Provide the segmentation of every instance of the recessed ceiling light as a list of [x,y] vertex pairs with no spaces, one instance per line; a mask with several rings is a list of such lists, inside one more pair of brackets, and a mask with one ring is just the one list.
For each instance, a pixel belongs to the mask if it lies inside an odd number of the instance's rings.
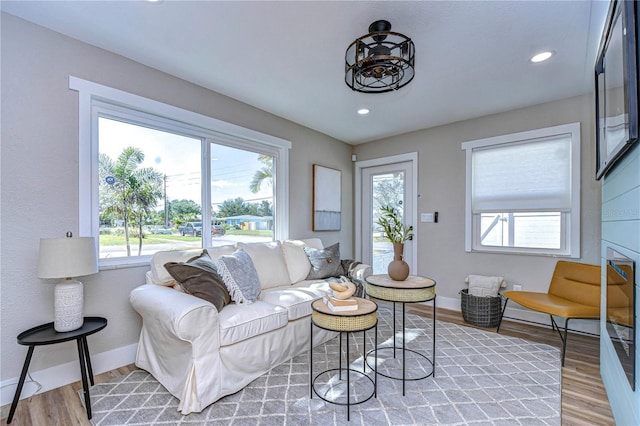
[[361,115],[365,115],[369,113],[370,111],[370,110],[366,108],[362,108],[358,110],[357,113]]
[[537,54],[533,56],[530,60],[531,62],[536,63],[545,61],[552,57],[554,53],[553,51],[545,51]]

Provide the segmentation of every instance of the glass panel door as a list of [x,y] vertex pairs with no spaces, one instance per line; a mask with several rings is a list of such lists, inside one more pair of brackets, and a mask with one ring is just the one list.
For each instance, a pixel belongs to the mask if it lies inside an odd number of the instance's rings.
[[[411,162],[405,162],[366,168],[362,168],[362,256],[364,262],[372,265],[374,274],[380,274],[387,273],[387,266],[393,259],[393,244],[385,237],[381,228],[376,222],[382,206],[391,206],[399,212],[404,223],[412,224],[413,220],[413,213],[414,209],[412,197],[408,196],[412,191],[412,171]],[[414,265],[410,265],[413,257],[414,244],[410,241],[405,243],[404,258],[413,270]]]

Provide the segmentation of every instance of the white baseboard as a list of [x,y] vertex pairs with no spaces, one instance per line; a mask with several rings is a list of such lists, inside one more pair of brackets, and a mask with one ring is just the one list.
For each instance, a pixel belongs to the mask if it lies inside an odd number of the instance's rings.
[[[21,393],[20,399],[27,398],[37,393],[42,393],[81,380],[80,373],[79,361],[76,359],[70,362],[45,369],[39,371],[31,372],[32,382],[27,377]],[[95,375],[116,369],[120,367],[134,363],[137,349],[137,343],[98,354],[91,354],[91,362],[93,371]],[[17,386],[20,377],[18,376],[0,382],[0,405],[3,406],[12,402]],[[38,391],[38,386],[35,382],[40,383],[41,387]],[[35,349],[36,351],[44,349],[41,347]]]
[[[550,327],[551,323],[549,315],[526,309],[517,309],[518,305],[513,302],[508,302],[504,315],[506,320],[511,320],[538,323],[537,325]],[[599,335],[600,327],[599,321],[593,320],[580,320],[574,319],[569,322],[569,330],[597,335]],[[457,311],[461,311],[460,299],[456,298],[451,298],[438,296],[436,299],[437,303],[437,307]],[[564,319],[556,319],[556,323],[562,328],[564,327]],[[431,305],[431,302],[425,302],[424,305]]]

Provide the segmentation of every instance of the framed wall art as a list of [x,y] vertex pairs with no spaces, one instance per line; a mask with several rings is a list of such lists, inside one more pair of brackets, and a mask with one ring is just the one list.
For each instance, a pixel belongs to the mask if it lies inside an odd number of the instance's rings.
[[596,162],[596,180],[602,178],[608,171],[638,139],[638,77],[637,54],[637,3],[632,1],[615,1],[611,3],[606,25],[601,43],[601,47],[595,69],[596,121]]
[[313,188],[312,223],[313,231],[332,231],[341,229],[341,170],[334,169],[314,164],[313,167]]

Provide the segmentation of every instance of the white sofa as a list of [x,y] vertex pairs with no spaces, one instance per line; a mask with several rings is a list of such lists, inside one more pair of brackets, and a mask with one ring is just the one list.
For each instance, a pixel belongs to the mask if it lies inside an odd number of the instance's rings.
[[[143,322],[136,358],[136,365],[149,372],[172,394],[180,400],[178,410],[183,414],[200,411],[223,396],[235,393],[272,368],[309,349],[311,302],[330,292],[327,280],[305,280],[312,266],[302,246],[323,249],[322,241],[317,239],[264,243],[243,243],[206,249],[211,258],[230,254],[240,247],[250,255],[259,278],[261,290],[257,301],[251,304],[228,304],[218,312],[212,303],[175,289],[175,282],[164,266],[168,262],[185,262],[203,251],[197,250],[157,252],[153,257],[150,270],[146,275],[147,283],[132,290],[129,301],[142,318]],[[368,265],[359,264],[348,271],[353,282],[362,282],[372,271]],[[329,340],[336,334],[316,327],[313,337],[314,346]]]

